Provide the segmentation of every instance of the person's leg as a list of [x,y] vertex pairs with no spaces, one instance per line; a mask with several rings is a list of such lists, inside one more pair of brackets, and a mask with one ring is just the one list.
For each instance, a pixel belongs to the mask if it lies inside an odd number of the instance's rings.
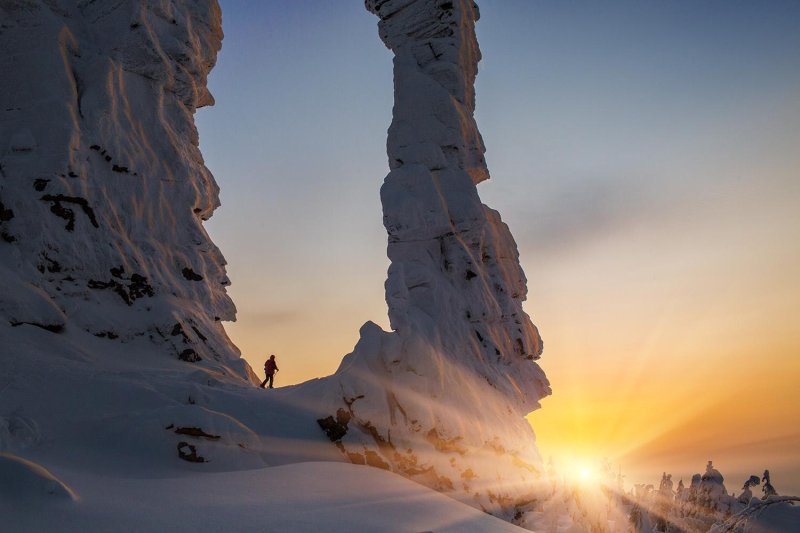
[[267,376],[263,382],[260,385],[261,388],[264,388],[269,378],[269,376]]
[[269,388],[273,388],[274,373],[268,375],[269,384]]

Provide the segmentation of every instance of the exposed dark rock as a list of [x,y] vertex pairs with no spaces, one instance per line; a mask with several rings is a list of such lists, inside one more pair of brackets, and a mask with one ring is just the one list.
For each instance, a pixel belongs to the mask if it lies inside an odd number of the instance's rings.
[[[94,289],[111,289],[123,299],[127,305],[132,305],[135,300],[141,298],[154,296],[155,292],[153,288],[147,283],[147,278],[136,273],[132,274],[129,280],[122,278],[123,267],[110,269],[112,276],[122,279],[122,282],[112,279],[108,281],[89,280],[88,287]],[[128,281],[127,285],[123,282]]]
[[351,398],[343,397],[343,401],[344,401],[348,408],[351,408],[355,401],[365,398],[365,395],[361,394]]
[[477,274],[471,270],[467,269],[465,274],[465,278],[466,280],[470,280],[478,276],[477,275]]
[[90,279],[87,283],[87,287],[93,289],[112,289],[119,294],[122,299],[129,305],[131,305],[130,299],[126,291],[124,286],[114,280],[106,282],[95,280]]
[[200,428],[196,427],[177,427],[174,432],[177,434],[187,435],[192,437],[205,438],[211,440],[219,440],[221,436],[207,433]]
[[339,407],[336,414],[336,419],[332,416],[317,420],[318,423],[332,442],[340,441],[346,434],[348,430],[348,424],[351,419],[351,414]]
[[89,219],[91,223],[95,228],[99,227],[94,211],[88,204],[87,200],[83,198],[68,196],[62,194],[54,195],[48,194],[39,198],[43,201],[47,201],[52,203],[50,208],[51,212],[63,219],[67,220],[67,224],[65,228],[69,231],[73,231],[75,223],[75,216],[72,210],[62,205],[62,202],[80,206],[82,210]]
[[154,296],[154,289],[149,284],[146,277],[135,273],[131,275],[129,289],[131,299],[141,298],[146,296],[150,297]]
[[9,221],[14,218],[14,214],[13,210],[5,208],[4,204],[0,200],[0,223]]
[[[7,209],[0,200],[0,226],[5,222],[7,222],[14,218],[13,210]],[[0,230],[0,236],[5,242],[10,243],[15,242],[16,238],[5,230]]]
[[206,342],[208,340],[206,336],[200,332],[200,330],[195,326],[191,326],[192,329],[200,339],[204,342]]
[[35,190],[35,191],[40,192],[44,191],[44,190],[47,186],[47,185],[50,181],[49,179],[39,178],[34,180],[33,186]]
[[58,273],[62,271],[61,265],[57,261],[50,259],[46,254],[42,254],[42,259],[46,262],[37,264],[37,269],[42,273],[46,271],[50,273]]
[[194,349],[189,348],[182,351],[178,356],[179,359],[188,362],[197,362],[203,359],[198,355]]
[[120,173],[129,173],[128,167],[116,165],[117,164],[113,164],[112,167],[112,171]]
[[178,453],[180,458],[190,462],[201,463],[207,462],[205,458],[197,454],[196,447],[184,441],[180,441],[177,446]]
[[11,322],[12,327],[17,327],[23,325],[28,325],[35,326],[53,333],[59,333],[63,332],[64,328],[64,324],[43,324],[32,322]]
[[182,268],[182,273],[185,279],[192,281],[201,281],[204,279],[203,276],[196,273],[189,267]]
[[53,214],[68,221],[65,227],[66,230],[70,231],[74,231],[74,224],[75,218],[74,213],[71,209],[63,207],[60,203],[56,203],[52,205],[50,209]]
[[120,336],[112,331],[102,331],[100,332],[94,333],[94,336],[101,338],[107,338],[112,340],[117,338]]
[[175,336],[180,335],[183,337],[183,342],[186,343],[191,342],[188,336],[183,329],[182,325],[180,323],[176,323],[171,331],[171,336]]

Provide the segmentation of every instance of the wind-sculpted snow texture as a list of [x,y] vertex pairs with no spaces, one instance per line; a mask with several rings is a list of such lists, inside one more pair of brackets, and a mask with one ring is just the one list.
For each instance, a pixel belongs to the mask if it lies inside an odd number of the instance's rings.
[[474,81],[480,54],[473,27],[479,11],[472,1],[410,0],[367,0],[366,8],[380,17],[379,30],[382,41],[394,52],[395,105],[387,143],[390,169],[380,192],[391,262],[385,287],[392,332],[388,333],[367,322],[353,353],[347,355],[329,384],[328,396],[338,405],[321,424],[350,460],[390,469],[508,519],[536,497],[542,468],[533,433],[525,417],[551,389],[537,362],[543,349],[539,334],[522,307],[527,290],[514,239],[498,214],[481,203],[475,185],[489,177],[483,155],[484,147],[474,119]]
[[206,75],[214,64],[222,39],[220,11],[216,1],[174,0],[105,1],[71,0],[0,1],[0,46],[4,76],[0,80],[0,329],[42,327],[56,336],[80,330],[110,343],[150,342],[150,349],[189,365],[228,370],[240,380],[253,375],[225,334],[219,321],[234,319],[235,309],[224,288],[228,283],[221,254],[202,227],[218,205],[218,188],[200,154],[193,118],[196,108],[214,103],[206,87]]

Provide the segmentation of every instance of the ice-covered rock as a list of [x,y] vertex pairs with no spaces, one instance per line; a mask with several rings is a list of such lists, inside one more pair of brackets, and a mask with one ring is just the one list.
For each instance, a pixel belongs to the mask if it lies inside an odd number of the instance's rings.
[[321,423],[350,460],[390,469],[496,514],[512,517],[518,507],[536,500],[542,467],[533,432],[525,417],[551,389],[537,362],[543,349],[539,333],[522,307],[528,289],[514,240],[497,212],[482,204],[475,185],[489,177],[484,157],[484,147],[474,119],[474,81],[480,54],[474,30],[479,8],[470,0],[366,0],[366,8],[378,16],[381,40],[394,52],[395,105],[387,143],[390,170],[380,191],[391,263],[385,287],[392,332],[386,332],[371,322],[363,325],[355,350],[344,358],[339,369],[325,384],[329,407]]
[[234,319],[235,309],[226,292],[225,260],[202,226],[218,205],[218,188],[201,157],[193,116],[198,107],[214,103],[205,83],[222,41],[221,18],[217,1],[151,0],[131,1],[26,0],[0,3],[0,46],[3,75],[0,79],[0,335],[8,335],[8,328],[40,327],[58,336],[66,330],[84,332],[112,343],[141,342],[149,350],[211,368],[227,368],[234,379],[245,380],[253,376],[226,335],[219,321]]

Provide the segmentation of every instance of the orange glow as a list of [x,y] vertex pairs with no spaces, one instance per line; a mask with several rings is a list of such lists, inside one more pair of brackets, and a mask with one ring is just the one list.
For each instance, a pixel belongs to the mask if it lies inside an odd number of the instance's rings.
[[[800,386],[800,326],[800,279],[795,268],[800,262],[800,226],[790,203],[775,203],[770,215],[741,224],[739,211],[709,210],[709,224],[689,228],[683,218],[666,214],[646,224],[601,236],[576,248],[555,249],[545,254],[521,246],[520,253],[530,283],[526,308],[541,331],[546,349],[540,362],[552,383],[553,395],[542,401],[542,409],[529,415],[543,459],[577,457],[596,462],[604,457],[621,466],[627,482],[655,483],[663,470],[674,474],[676,480],[702,470],[707,460],[713,459],[727,479],[730,491],[740,486],[739,477],[767,468],[785,473],[780,485],[786,493],[800,492]],[[337,288],[332,292],[327,279],[304,281],[312,286],[263,286],[245,279],[231,286],[241,322],[227,327],[247,359],[259,374],[268,353],[279,354],[278,387],[332,373],[357,340],[359,327],[369,319],[388,329],[383,292],[384,266],[377,263],[357,272],[344,268],[336,272]]]
[[[701,471],[706,460],[713,458],[730,481],[730,490],[740,486],[739,477],[768,467],[785,471],[784,483],[788,492],[800,490],[797,450],[800,446],[800,329],[795,325],[800,313],[800,286],[792,265],[800,264],[800,249],[778,245],[766,228],[748,228],[769,236],[745,252],[736,245],[737,238],[715,243],[714,254],[691,241],[676,240],[654,252],[651,260],[643,257],[655,242],[665,242],[663,232],[635,230],[542,266],[529,289],[536,299],[529,306],[541,310],[533,317],[543,333],[546,347],[542,363],[553,385],[553,396],[544,400],[542,409],[529,415],[542,456],[561,458],[571,455],[609,458],[614,464],[621,464],[630,481],[655,483],[663,470],[675,473],[677,478]],[[703,229],[716,239],[724,238],[709,228]]]

